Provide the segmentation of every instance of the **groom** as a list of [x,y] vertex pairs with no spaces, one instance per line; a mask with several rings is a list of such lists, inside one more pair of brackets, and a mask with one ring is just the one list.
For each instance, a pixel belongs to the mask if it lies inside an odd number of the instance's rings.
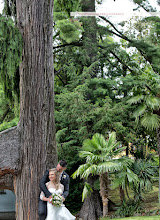
[[[64,184],[64,191],[62,195],[64,199],[68,196],[69,192],[69,185],[70,179],[68,175],[65,171],[67,167],[67,162],[64,160],[60,160],[56,167],[57,171],[61,173],[60,181],[63,186]],[[49,170],[46,170],[45,174],[44,175],[40,181],[40,188],[44,193],[47,198],[51,197],[52,194],[49,192],[46,186],[46,183],[49,182]],[[45,219],[47,215],[47,202],[43,201],[39,199],[39,205],[38,209],[39,219],[41,220],[45,220]]]

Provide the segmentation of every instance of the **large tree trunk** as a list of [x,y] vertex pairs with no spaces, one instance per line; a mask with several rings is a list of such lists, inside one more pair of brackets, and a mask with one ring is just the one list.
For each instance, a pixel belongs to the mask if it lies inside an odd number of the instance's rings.
[[39,185],[39,181],[46,167],[53,167],[57,162],[57,157],[55,139],[55,131],[53,111],[54,107],[53,96],[53,61],[52,44],[53,14],[53,0],[37,0],[33,1],[27,0],[16,0],[17,18],[17,24],[22,34],[24,45],[22,60],[20,67],[20,121],[18,127],[20,138],[21,149],[20,152],[20,159],[18,167],[18,174],[15,180],[16,210],[17,220],[35,220],[39,218],[37,213],[38,207]]
[[[92,79],[93,78],[97,76],[97,67],[96,63],[97,59],[97,50],[98,52],[97,45],[97,25],[96,18],[94,17],[85,17],[81,18],[83,25],[84,32],[82,37],[83,41],[83,54],[85,58],[83,61],[83,66],[92,67],[89,72],[89,73]],[[101,199],[98,190],[94,190],[90,197],[86,198],[80,211],[80,217],[84,220],[94,220],[99,219],[97,218],[101,216]],[[85,12],[95,12],[95,0],[83,0],[81,1],[82,11]],[[90,133],[90,127],[92,127],[92,123],[87,125],[88,129],[88,133]],[[92,94],[88,93],[87,95],[87,99],[89,100]],[[91,178],[86,182],[92,182]]]
[[[82,38],[83,40],[83,56],[85,56],[85,58],[83,62],[83,65],[90,67],[94,62],[98,60],[97,57],[98,46],[97,41],[97,26],[96,17],[82,17],[83,28],[84,30]],[[82,0],[81,5],[83,13],[84,12],[95,12],[95,0]],[[93,78],[97,76],[97,66],[95,63],[94,68],[92,65],[92,68],[90,72],[91,77]]]
[[108,173],[103,173],[105,174],[101,174],[100,177],[100,193],[102,198],[103,206],[103,217],[107,217],[108,215],[108,196],[109,186],[108,188],[109,184]]

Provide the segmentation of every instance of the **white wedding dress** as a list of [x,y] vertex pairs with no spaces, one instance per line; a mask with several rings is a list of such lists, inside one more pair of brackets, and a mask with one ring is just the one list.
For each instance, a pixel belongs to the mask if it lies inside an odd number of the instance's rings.
[[[58,207],[55,206],[48,202],[47,203],[47,216],[46,220],[74,220],[76,219],[65,206],[63,203],[62,206]],[[57,191],[55,188],[50,188],[48,189],[52,194],[54,193],[62,195],[63,191],[60,187]]]

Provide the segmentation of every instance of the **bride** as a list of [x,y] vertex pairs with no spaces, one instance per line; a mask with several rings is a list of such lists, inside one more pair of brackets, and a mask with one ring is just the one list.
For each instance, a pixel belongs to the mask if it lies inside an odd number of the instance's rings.
[[[47,215],[46,220],[74,220],[75,218],[63,204],[60,206],[59,207],[55,206],[51,203],[51,199],[46,197],[45,196],[43,192],[41,192],[40,197],[41,200],[46,201],[47,201]],[[64,188],[65,187],[61,184],[60,183],[60,173],[54,168],[49,170],[49,177],[50,181],[46,183],[46,185],[48,189],[52,194],[55,193],[61,195],[62,195]]]

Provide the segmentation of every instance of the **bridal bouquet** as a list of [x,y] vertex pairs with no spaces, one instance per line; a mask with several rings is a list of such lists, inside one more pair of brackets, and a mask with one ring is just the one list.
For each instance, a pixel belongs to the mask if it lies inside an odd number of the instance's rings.
[[54,193],[56,194],[52,194],[52,200],[51,198],[52,202],[53,205],[58,207],[62,205],[63,203],[62,197],[58,194]]

